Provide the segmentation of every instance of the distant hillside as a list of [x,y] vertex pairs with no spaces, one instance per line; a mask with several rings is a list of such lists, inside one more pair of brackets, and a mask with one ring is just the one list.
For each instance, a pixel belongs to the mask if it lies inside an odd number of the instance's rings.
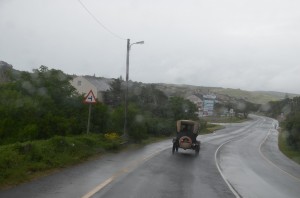
[[3,82],[8,82],[10,79],[9,75],[12,70],[12,65],[9,64],[3,61],[0,61],[0,83]]
[[11,77],[14,76],[18,75],[20,72],[20,71],[13,69],[13,66],[3,61],[0,61],[0,83],[8,82],[11,81]]
[[284,99],[287,95],[289,98],[293,98],[299,96],[299,94],[287,93],[278,92],[270,91],[253,91],[260,94],[262,93],[276,97],[277,97]]
[[[242,99],[253,103],[260,104],[264,104],[270,101],[276,101],[284,99],[287,95],[290,99],[297,96],[300,96],[299,94],[284,93],[280,92],[264,91],[247,91],[239,89],[235,89],[218,87],[208,87],[188,85],[167,84],[161,83],[155,83],[156,87],[162,91],[168,96],[177,96],[186,97],[191,95],[195,95],[200,96],[211,93],[216,95],[218,100],[225,102],[228,101],[232,101],[238,99]],[[20,73],[20,71],[13,69],[13,66],[3,61],[0,61],[0,82],[6,82],[10,80],[9,73],[16,75]],[[111,81],[112,79],[103,78]]]
[[286,93],[267,91],[247,91],[239,89],[224,88],[218,87],[207,87],[197,86],[185,85],[163,84],[156,84],[158,88],[164,92],[169,96],[173,95],[176,96],[182,96],[182,97],[193,94],[198,95],[202,95],[210,93],[214,94],[220,99],[224,101],[228,100],[237,99],[243,99],[250,102],[258,104],[264,104],[270,101],[276,101],[284,99],[287,95],[290,98],[292,98],[299,95],[296,94]]
[[299,95],[295,94],[285,93],[278,92],[264,91],[247,91],[238,89],[222,88],[215,88],[211,89],[211,92],[217,93],[222,95],[226,95],[239,99],[243,99],[250,102],[260,104],[264,104],[270,101],[276,101],[284,99],[287,96],[291,98],[292,98]]

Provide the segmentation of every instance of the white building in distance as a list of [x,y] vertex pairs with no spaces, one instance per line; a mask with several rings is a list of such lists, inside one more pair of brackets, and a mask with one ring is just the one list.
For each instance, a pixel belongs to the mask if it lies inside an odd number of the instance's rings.
[[214,105],[216,98],[216,96],[214,95],[203,95],[203,115],[206,116],[212,116],[214,113]]
[[84,94],[84,95],[88,94],[91,89],[94,94],[95,96],[98,101],[103,102],[103,93],[108,90],[110,89],[110,84],[109,86],[111,80],[106,79],[102,78],[95,77],[89,76],[79,76],[72,79],[71,84],[74,88],[75,87],[79,94]]

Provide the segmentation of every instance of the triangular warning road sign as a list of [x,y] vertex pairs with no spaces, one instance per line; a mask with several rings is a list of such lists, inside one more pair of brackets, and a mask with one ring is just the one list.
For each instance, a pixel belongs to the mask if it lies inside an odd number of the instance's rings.
[[96,103],[97,102],[95,97],[91,89],[85,98],[83,102],[86,103]]

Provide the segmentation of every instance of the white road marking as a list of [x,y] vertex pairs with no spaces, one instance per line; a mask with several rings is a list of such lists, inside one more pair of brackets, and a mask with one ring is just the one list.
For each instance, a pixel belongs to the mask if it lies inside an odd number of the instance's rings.
[[81,197],[84,198],[88,198],[92,196],[106,186],[110,183],[116,178],[114,176],[109,178],[108,179],[101,183],[92,190],[83,196]]
[[83,196],[81,197],[84,198],[89,198],[91,197],[98,192],[108,185],[116,179],[122,175],[131,171],[138,166],[143,163],[150,159],[165,149],[161,149],[163,150],[159,150],[151,154],[150,155],[134,161],[128,166],[118,171],[111,177],[102,182],[98,185]]
[[[220,148],[226,144],[238,139],[246,137],[246,136],[250,134],[248,133],[243,133],[239,135],[234,137],[231,139],[221,144],[217,149],[215,153],[215,163],[218,170],[223,179],[229,188],[236,198],[241,198],[241,197],[238,193],[229,182],[223,173],[218,163],[217,157],[218,151],[219,153]],[[248,127],[244,127],[241,129],[240,129],[236,131],[241,131],[248,130]],[[254,122],[256,123],[259,121]]]
[[237,198],[241,198],[237,191],[236,191],[228,181],[227,179],[222,172],[220,167],[217,161],[217,154],[222,146],[230,142],[235,140],[237,138],[233,138],[229,140],[220,145],[217,149],[215,153],[215,163],[218,170],[223,179],[231,191],[235,196]]
[[264,139],[261,143],[258,150],[259,150],[260,155],[270,164],[275,167],[282,171],[284,173],[290,176],[299,181],[300,181],[300,178],[297,177],[289,173],[281,168],[275,164],[270,160],[261,152],[261,148],[262,146],[265,142],[269,136],[271,131],[271,128],[268,133]]

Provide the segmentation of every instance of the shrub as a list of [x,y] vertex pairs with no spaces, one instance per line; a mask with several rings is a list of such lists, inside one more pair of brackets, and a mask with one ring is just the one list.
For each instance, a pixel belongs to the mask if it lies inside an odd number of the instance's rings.
[[148,134],[147,136],[147,130],[146,126],[144,122],[133,122],[130,127],[128,133],[129,136],[132,140],[136,142],[140,142],[143,139],[147,138]]
[[120,141],[120,135],[119,137],[118,133],[112,132],[108,133],[107,132],[104,136],[107,140],[112,141]]
[[108,133],[107,137],[100,134],[94,134],[66,137],[57,136],[47,140],[30,141],[22,143],[16,143],[9,145],[0,146],[0,187],[9,184],[15,184],[29,179],[38,172],[58,167],[62,167],[79,162],[88,157],[106,150],[115,150],[120,148],[119,137],[116,133]]
[[20,130],[19,135],[19,139],[23,141],[27,141],[37,139],[38,137],[38,128],[36,124],[29,124],[27,125],[23,128]]
[[172,134],[176,131],[175,126],[176,126],[174,121],[172,119],[154,118],[148,118],[146,122],[147,130],[148,134],[154,135],[156,136],[165,135],[163,136],[168,136]]

